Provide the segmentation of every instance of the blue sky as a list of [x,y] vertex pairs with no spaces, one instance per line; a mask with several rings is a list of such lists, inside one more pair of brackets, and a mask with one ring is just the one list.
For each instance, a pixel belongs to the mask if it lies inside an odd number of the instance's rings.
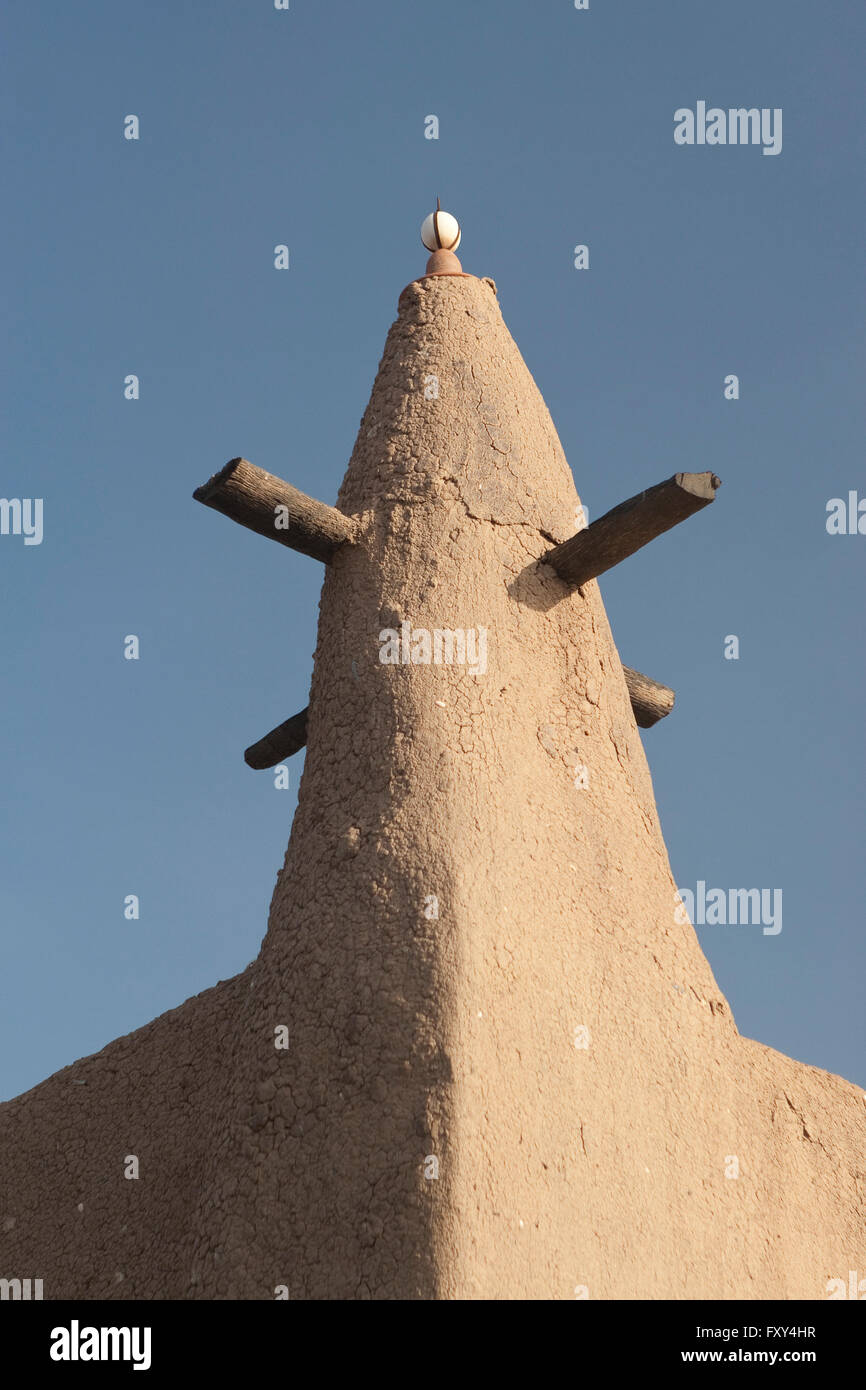
[[[644,736],[667,845],[678,884],[783,889],[783,931],[706,925],[698,933],[742,1033],[866,1085],[864,971],[863,535],[827,535],[827,500],[866,488],[863,461],[864,10],[846,3],[592,0],[587,13],[559,3],[297,1],[278,13],[270,1],[42,4],[13,0],[5,8],[1,93],[6,192],[2,239],[7,288],[1,496],[44,498],[43,544],[1,535],[0,1098],[11,1096],[242,968],[257,954],[294,811],[301,759],[293,761],[288,792],[243,765],[242,749],[307,702],[322,566],[231,525],[192,501],[192,490],[237,453],[333,503],[402,287],[425,268],[417,229],[437,196],[462,220],[464,269],[495,278],[505,318],[550,408],[591,516],[678,470],[716,470],[724,484],[715,506],[602,578],[601,588],[623,661],[676,688],[676,712]],[[783,148],[675,146],[674,110],[697,104],[783,109]],[[125,635],[140,637],[140,661],[123,660]],[[275,271],[273,247],[288,244],[292,268]],[[590,246],[590,269],[573,269],[575,244]],[[126,374],[140,376],[140,400],[123,399]],[[723,399],[726,374],[739,375],[740,400]],[[140,920],[124,920],[124,897],[140,896]],[[739,635],[740,660],[723,659],[726,635]],[[140,140],[123,139],[126,115],[140,117]],[[439,116],[440,139],[424,139],[426,115]]]

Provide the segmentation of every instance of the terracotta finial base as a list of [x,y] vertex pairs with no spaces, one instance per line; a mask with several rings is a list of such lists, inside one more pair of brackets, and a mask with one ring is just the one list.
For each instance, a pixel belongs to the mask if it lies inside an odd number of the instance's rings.
[[427,276],[441,274],[462,274],[462,266],[457,256],[452,251],[441,248],[433,252],[428,260],[425,273]]

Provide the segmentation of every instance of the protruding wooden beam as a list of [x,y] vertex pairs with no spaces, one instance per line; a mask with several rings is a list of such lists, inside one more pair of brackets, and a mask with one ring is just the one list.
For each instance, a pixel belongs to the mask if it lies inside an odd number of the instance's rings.
[[623,666],[623,670],[633,711],[637,724],[643,728],[649,728],[672,711],[675,701],[675,693],[672,689],[652,680],[636,670]]
[[577,586],[597,577],[641,548],[653,539],[712,502],[722,481],[712,472],[679,473],[618,505],[575,535],[546,553],[541,561],[551,566],[564,581]]
[[[307,742],[308,706],[277,727],[244,752],[244,761],[254,770],[263,770],[272,767],[299,752]],[[623,667],[624,674],[636,721],[640,727],[648,728],[670,713],[674,706],[675,692],[628,667]]]
[[279,478],[266,472],[242,458],[234,458],[194,493],[192,497],[249,529],[312,557],[328,563],[338,546],[354,539],[355,526],[352,520],[336,509],[306,495]]
[[244,759],[248,766],[256,770],[261,770],[272,767],[298,752],[305,746],[307,739],[307,725],[308,707],[287,720],[245,751]]

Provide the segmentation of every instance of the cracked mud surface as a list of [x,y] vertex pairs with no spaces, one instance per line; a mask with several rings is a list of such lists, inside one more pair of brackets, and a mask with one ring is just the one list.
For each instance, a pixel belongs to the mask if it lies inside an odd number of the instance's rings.
[[[0,1246],[4,1274],[42,1277],[49,1297],[272,1299],[282,1283],[293,1298],[570,1297],[579,1283],[595,1298],[823,1298],[826,1280],[863,1266],[865,1101],[856,1087],[741,1037],[690,926],[674,922],[674,887],[641,740],[597,585],[570,592],[540,558],[574,531],[578,497],[550,416],[503,322],[492,285],[471,277],[420,280],[405,289],[337,505],[359,521],[359,544],[340,550],[325,577],[299,805],[260,957],[246,970],[0,1107]],[[405,621],[420,629],[488,629],[488,669],[476,677],[459,665],[382,665],[378,632]],[[124,1155],[140,1156],[141,1178],[123,1180]],[[739,1157],[740,1178],[725,1178],[728,1156]],[[439,1178],[424,1178],[426,1157],[438,1158]],[[276,1050],[274,1029],[286,1027],[290,1046]]]

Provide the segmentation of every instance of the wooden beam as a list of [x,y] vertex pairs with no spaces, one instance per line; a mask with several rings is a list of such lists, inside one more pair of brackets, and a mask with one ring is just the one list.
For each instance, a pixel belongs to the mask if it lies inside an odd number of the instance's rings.
[[542,558],[565,582],[579,586],[600,575],[635,552],[656,537],[712,502],[722,481],[712,472],[679,473],[620,504],[575,535],[546,553]]
[[[306,745],[308,711],[307,707],[277,727],[244,752],[244,761],[254,770],[263,770],[274,766],[297,753]],[[636,721],[640,727],[648,728],[670,713],[674,706],[675,692],[628,667],[623,667],[626,682]]]
[[298,752],[305,746],[307,738],[307,724],[308,708],[306,708],[273,730],[258,742],[246,749],[244,759],[248,766],[256,770],[261,770],[272,767]]
[[649,728],[672,711],[675,701],[675,691],[652,680],[636,670],[623,666],[623,670],[633,711],[637,724],[643,728]]
[[192,495],[196,500],[250,529],[298,551],[327,563],[341,544],[352,541],[355,534],[355,523],[336,509],[306,495],[279,478],[266,472],[242,458],[234,458]]

